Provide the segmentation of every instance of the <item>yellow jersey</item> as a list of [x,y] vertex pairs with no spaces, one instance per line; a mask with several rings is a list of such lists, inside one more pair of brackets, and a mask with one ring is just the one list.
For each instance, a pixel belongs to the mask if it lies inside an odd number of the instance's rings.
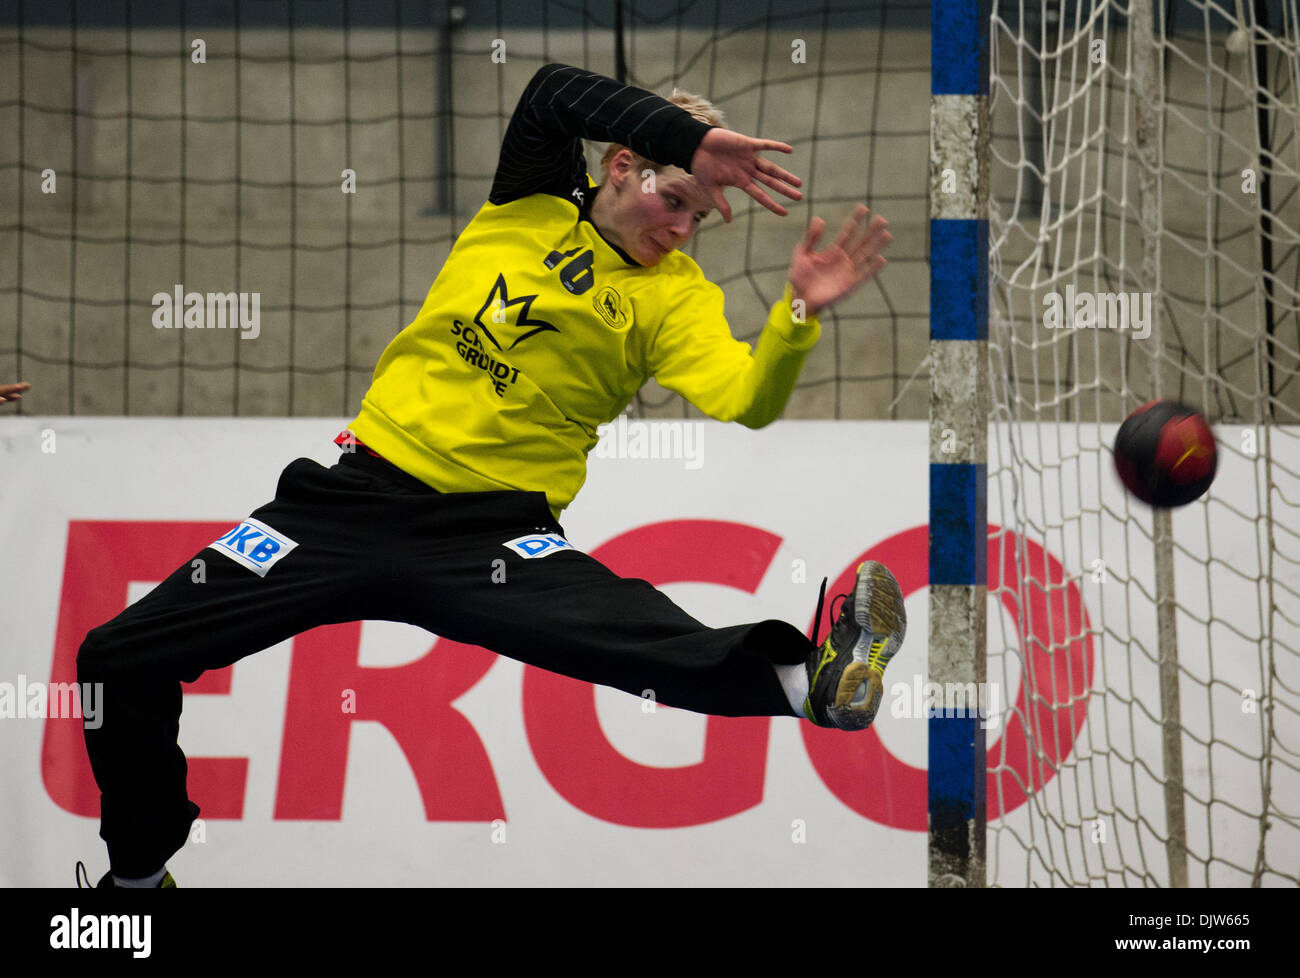
[[795,321],[789,288],[773,306],[755,349],[734,339],[724,316],[724,295],[689,256],[673,251],[654,267],[643,267],[602,236],[588,217],[596,193],[581,152],[581,137],[622,142],[648,158],[685,168],[708,127],[657,96],[569,66],[549,65],[538,71],[511,120],[491,196],[459,236],[414,321],[394,338],[381,357],[351,430],[357,439],[403,470],[442,492],[508,490],[543,491],[557,520],[585,482],[587,455],[598,445],[598,428],[616,418],[651,376],[713,418],[759,428],[780,416],[820,328],[817,320]]

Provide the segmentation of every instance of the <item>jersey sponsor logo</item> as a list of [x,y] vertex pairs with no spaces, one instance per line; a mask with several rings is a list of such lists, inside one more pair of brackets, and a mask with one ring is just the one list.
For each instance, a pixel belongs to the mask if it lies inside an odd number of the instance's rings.
[[[503,274],[499,274],[483,305],[475,315],[474,323],[498,350],[510,350],[524,340],[538,333],[548,331],[560,332],[557,327],[548,322],[529,318],[530,307],[538,295],[534,294],[510,298],[506,281]],[[523,305],[512,324],[506,310],[519,305]],[[483,320],[485,312],[501,336],[500,340]],[[502,340],[509,340],[508,345],[503,345]]]
[[593,299],[593,304],[596,310],[611,328],[620,329],[627,325],[627,317],[622,308],[621,295],[611,286],[605,286]]
[[264,577],[272,566],[299,545],[296,542],[254,518],[248,518],[229,531],[209,546],[260,576]]
[[509,364],[495,358],[485,350],[476,330],[464,324],[459,320],[454,320],[451,330],[453,336],[459,337],[455,345],[456,351],[466,363],[484,371],[498,396],[503,397],[508,386],[515,384],[520,371]]
[[574,550],[573,545],[558,534],[534,534],[516,538],[503,544],[507,548],[514,551],[526,559],[545,557],[564,550]]

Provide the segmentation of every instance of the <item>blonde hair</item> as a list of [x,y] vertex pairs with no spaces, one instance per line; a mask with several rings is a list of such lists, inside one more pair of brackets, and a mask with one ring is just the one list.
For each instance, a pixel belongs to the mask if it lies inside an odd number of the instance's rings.
[[[711,126],[726,128],[724,114],[707,99],[701,96],[674,88],[672,94],[667,100],[687,112],[697,120]],[[661,165],[645,158],[633,150],[618,143],[610,143],[601,160],[602,182],[608,179],[610,161],[621,149],[628,148],[635,158],[635,169],[638,173],[644,168],[649,168],[657,172],[661,169]]]

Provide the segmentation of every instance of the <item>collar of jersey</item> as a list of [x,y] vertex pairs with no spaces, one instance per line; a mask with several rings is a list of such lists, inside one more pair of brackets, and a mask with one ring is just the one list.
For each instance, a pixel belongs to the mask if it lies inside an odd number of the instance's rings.
[[606,238],[590,218],[590,210],[594,202],[595,197],[603,185],[594,185],[589,188],[592,192],[585,194],[580,210],[580,219],[589,223],[604,243],[629,265],[639,268],[645,267],[633,259],[622,249]]

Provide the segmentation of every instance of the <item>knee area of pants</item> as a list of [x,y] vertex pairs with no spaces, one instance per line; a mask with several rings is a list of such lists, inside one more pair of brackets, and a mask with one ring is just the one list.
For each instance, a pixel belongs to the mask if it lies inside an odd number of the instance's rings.
[[100,680],[112,672],[118,646],[105,626],[99,626],[89,631],[78,650],[76,661],[78,680],[82,682]]

